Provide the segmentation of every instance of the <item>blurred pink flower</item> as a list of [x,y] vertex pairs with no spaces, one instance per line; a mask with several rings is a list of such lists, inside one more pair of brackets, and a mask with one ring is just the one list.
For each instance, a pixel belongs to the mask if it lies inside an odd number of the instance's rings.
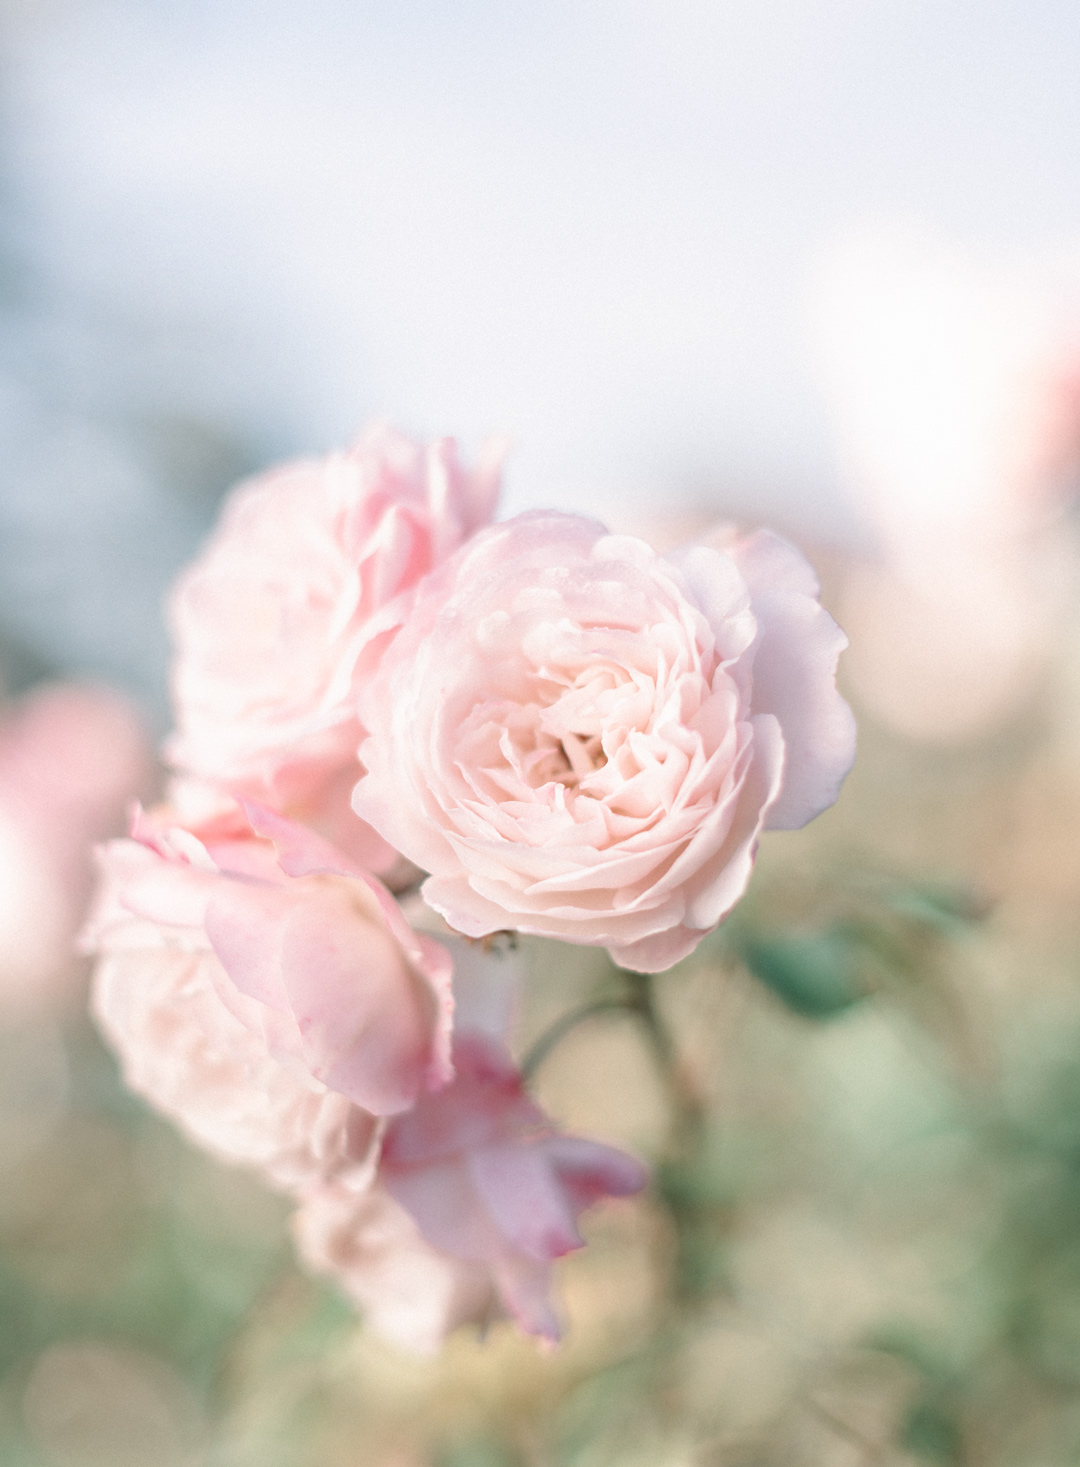
[[66,990],[73,965],[73,939],[91,888],[90,844],[122,829],[128,801],[145,792],[153,774],[148,740],[136,713],[124,699],[100,687],[55,684],[41,687],[0,709],[0,1009],[16,1015],[57,1001]]
[[944,742],[967,741],[1029,710],[1046,672],[1055,627],[1070,591],[1072,551],[1055,520],[1076,492],[1080,462],[1080,323],[1076,288],[1037,260],[993,263],[930,235],[891,230],[851,236],[835,248],[818,282],[817,330],[824,374],[851,496],[876,536],[878,554],[849,573],[842,610],[854,642],[846,673],[859,702],[886,724],[907,737]]
[[[356,755],[362,732],[356,713],[356,687],[371,671],[403,617],[410,588],[491,518],[497,496],[503,444],[491,443],[475,471],[461,469],[452,439],[422,447],[384,425],[370,429],[350,452],[288,465],[240,486],[228,501],[223,519],[205,551],[181,577],[172,596],[171,617],[177,650],[173,682],[178,727],[165,751],[172,766],[226,793],[254,798],[317,828],[370,869],[384,870],[394,853],[361,826],[348,807],[348,791],[358,775]],[[177,796],[182,803],[201,796],[184,786]]]
[[439,1252],[425,1240],[414,1219],[378,1184],[362,1194],[338,1184],[311,1190],[292,1218],[293,1232],[299,1257],[315,1272],[330,1277],[363,1312],[367,1323],[383,1338],[415,1354],[434,1354],[453,1330],[467,1323],[484,1324],[501,1313],[492,1273],[484,1264],[466,1262]]
[[160,972],[174,954],[199,954],[199,984],[209,984],[226,1010],[257,1042],[247,1053],[271,1056],[311,1089],[325,1086],[378,1116],[402,1112],[424,1088],[441,1086],[450,1078],[449,1035],[452,1007],[449,954],[438,942],[409,928],[387,889],[312,833],[270,812],[250,806],[248,839],[215,841],[168,824],[168,814],[136,820],[133,840],[113,842],[102,851],[103,885],[83,939],[87,949],[123,960],[103,963],[98,979],[98,1007],[145,1093],[150,1095],[162,1056],[137,1054],[148,1025],[138,1018],[140,982],[158,983],[168,1003],[178,998],[182,964],[168,981]]
[[811,567],[794,548],[764,532],[714,548],[697,546],[660,558],[646,544],[575,516],[538,511],[481,532],[419,588],[411,617],[384,657],[381,672],[361,702],[370,736],[360,750],[367,772],[353,795],[356,812],[430,875],[423,896],[458,931],[473,937],[508,928],[607,947],[616,962],[640,971],[660,971],[687,955],[743,894],[761,829],[800,827],[834,800],[854,755],[854,720],[835,688],[835,667],[846,639],[818,603],[818,585]]
[[302,1254],[313,1266],[336,1274],[345,1290],[367,1308],[376,1327],[399,1342],[419,1350],[435,1348],[448,1330],[467,1320],[484,1321],[504,1306],[527,1332],[555,1341],[561,1332],[549,1298],[551,1262],[584,1243],[577,1227],[578,1214],[603,1197],[625,1197],[642,1189],[648,1177],[638,1161],[610,1147],[559,1132],[523,1090],[520,1076],[501,1043],[478,1030],[457,1034],[454,1047],[455,1079],[436,1096],[421,1096],[412,1110],[388,1124],[374,1192],[355,1205],[333,1190],[307,1198],[295,1224]]

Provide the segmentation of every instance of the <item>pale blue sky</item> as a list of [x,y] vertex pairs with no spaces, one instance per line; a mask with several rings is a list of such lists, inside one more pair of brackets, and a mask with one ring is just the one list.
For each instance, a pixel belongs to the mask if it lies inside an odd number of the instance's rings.
[[[59,0],[3,10],[9,241],[34,281],[33,302],[8,334],[8,420],[16,437],[26,393],[42,395],[18,364],[36,353],[65,413],[100,422],[180,410],[241,437],[256,457],[341,443],[372,413],[419,431],[514,436],[507,508],[554,502],[625,522],[689,500],[835,530],[847,513],[817,379],[807,300],[824,261],[848,230],[900,221],[993,256],[1080,256],[1080,13],[1073,4],[958,0],[559,0],[426,4],[212,0],[170,6],[125,0]],[[174,507],[161,512],[166,547],[146,559],[164,568],[198,532]]]

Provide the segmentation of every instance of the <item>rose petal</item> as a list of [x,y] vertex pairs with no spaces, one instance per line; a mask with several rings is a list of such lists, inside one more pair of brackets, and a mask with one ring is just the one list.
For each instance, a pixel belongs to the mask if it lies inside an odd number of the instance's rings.
[[834,802],[855,756],[856,729],[852,712],[835,687],[837,659],[847,644],[846,636],[816,600],[817,583],[804,558],[777,537],[760,531],[732,551],[751,589],[754,612],[761,626],[761,642],[754,656],[754,709],[776,715],[783,732],[786,752],[783,790],[769,812],[769,829],[798,829]]

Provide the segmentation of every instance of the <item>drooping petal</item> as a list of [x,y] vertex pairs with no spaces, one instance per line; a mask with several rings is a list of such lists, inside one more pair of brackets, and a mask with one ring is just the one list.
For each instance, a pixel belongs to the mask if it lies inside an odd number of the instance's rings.
[[543,1142],[528,1144],[509,1142],[487,1146],[470,1154],[468,1161],[469,1175],[483,1206],[511,1248],[539,1261],[549,1262],[582,1245],[583,1241],[576,1228],[574,1209]]
[[586,1209],[605,1197],[623,1197],[635,1195],[648,1184],[648,1171],[638,1160],[615,1148],[580,1137],[556,1135],[545,1140],[542,1145],[576,1214]]
[[486,1034],[470,1030],[456,1038],[454,1055],[457,1073],[451,1084],[438,1096],[421,1097],[413,1111],[388,1124],[379,1169],[380,1184],[411,1216],[427,1243],[445,1254],[488,1270],[505,1305],[527,1331],[555,1341],[559,1324],[549,1298],[551,1261],[583,1244],[575,1222],[580,1212],[605,1196],[627,1196],[641,1189],[647,1177],[642,1165],[611,1147],[560,1134],[524,1092],[518,1072],[503,1047]]

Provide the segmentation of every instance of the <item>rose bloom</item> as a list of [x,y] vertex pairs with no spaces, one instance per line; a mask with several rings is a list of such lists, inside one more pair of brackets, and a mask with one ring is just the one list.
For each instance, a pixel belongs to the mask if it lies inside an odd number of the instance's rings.
[[[134,840],[111,842],[101,853],[103,882],[82,943],[101,956],[95,978],[95,1009],[123,1060],[130,1084],[213,1148],[243,1160],[244,1146],[288,1151],[306,1132],[336,1126],[371,1131],[349,1113],[349,1105],[383,1117],[407,1109],[420,1093],[449,1080],[450,958],[443,946],[408,927],[388,892],[316,836],[269,812],[251,809],[248,840],[206,844],[163,818],[136,820]],[[250,1144],[237,1135],[255,1126]],[[278,1164],[251,1154],[272,1171]]]
[[640,539],[608,535],[600,524],[577,516],[537,511],[483,531],[421,585],[408,622],[388,650],[361,707],[370,735],[360,750],[367,773],[354,792],[354,807],[384,838],[430,874],[423,897],[458,931],[472,938],[506,928],[607,947],[616,963],[644,972],[663,970],[687,954],[728,912],[745,889],[762,829],[800,827],[833,801],[854,756],[854,719],[835,687],[835,664],[847,640],[819,604],[817,579],[802,555],[765,531],[715,548],[696,546],[661,557]]
[[556,1342],[561,1331],[549,1298],[552,1261],[584,1244],[576,1223],[580,1213],[603,1197],[624,1197],[640,1191],[648,1178],[640,1163],[614,1148],[559,1132],[523,1090],[521,1078],[501,1043],[477,1029],[457,1033],[454,1046],[455,1079],[440,1094],[421,1096],[412,1110],[388,1124],[374,1189],[362,1198],[348,1197],[340,1187],[316,1191],[305,1200],[294,1225],[301,1254],[312,1267],[331,1274],[366,1311],[376,1329],[396,1342],[419,1351],[433,1350],[451,1329],[470,1320],[481,1324],[508,1311],[526,1331]]
[[[491,518],[498,491],[502,444],[493,441],[472,473],[461,468],[452,439],[421,446],[385,426],[376,426],[348,452],[287,465],[241,485],[231,494],[214,537],[177,583],[169,608],[176,647],[173,686],[178,728],[166,746],[167,759],[177,770],[230,795],[248,796],[317,827],[373,869],[383,869],[394,854],[360,828],[348,805],[362,730],[356,716],[356,687],[369,675],[400,621],[409,589]],[[212,808],[212,795],[184,781],[175,795],[182,806],[203,815]]]

